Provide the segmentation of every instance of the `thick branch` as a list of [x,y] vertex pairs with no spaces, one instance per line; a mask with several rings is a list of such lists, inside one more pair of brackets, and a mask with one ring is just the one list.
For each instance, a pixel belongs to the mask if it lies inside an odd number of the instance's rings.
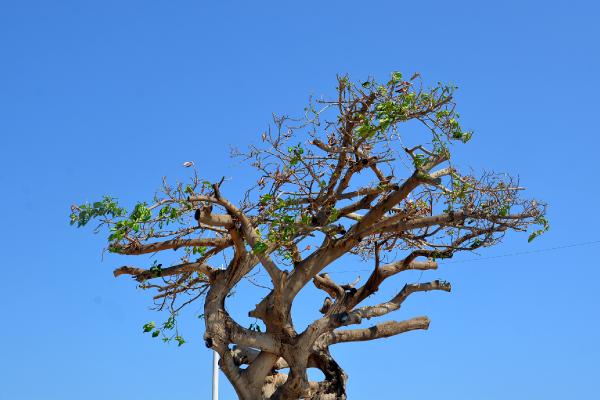
[[150,279],[169,276],[183,273],[194,272],[199,272],[205,274],[210,279],[212,279],[215,270],[209,266],[203,263],[185,263],[162,269],[147,270],[135,267],[127,266],[120,267],[113,272],[114,276],[117,277],[124,274],[133,275],[136,280],[140,282]]
[[438,263],[432,260],[422,261],[413,261],[409,258],[406,258],[400,261],[385,265],[375,269],[365,284],[357,290],[353,297],[349,299],[346,305],[348,309],[352,309],[352,308],[377,291],[381,283],[386,279],[394,275],[407,270],[432,270],[437,269]]
[[423,181],[420,178],[424,171],[428,171],[434,167],[447,160],[446,156],[439,156],[423,166],[422,170],[417,171],[394,191],[384,198],[375,206],[370,209],[359,222],[355,223],[340,241],[336,241],[331,245],[320,249],[307,258],[302,264],[302,268],[295,268],[288,280],[286,291],[286,301],[290,302],[307,282],[332,262],[344,254],[357,244],[366,235],[367,235],[373,224],[377,223],[387,212],[404,199]]
[[203,224],[216,227],[224,227],[229,228],[233,226],[233,221],[230,215],[222,214],[213,214],[209,212],[204,208],[196,210],[195,218],[199,224]]
[[368,306],[362,307],[350,313],[348,320],[351,323],[360,323],[361,319],[366,318],[368,319],[381,316],[393,311],[397,310],[410,294],[417,292],[436,290],[451,292],[451,286],[448,282],[437,280],[431,282],[415,284],[406,284],[401,291],[393,298],[390,301],[373,306]]
[[439,225],[443,225],[458,221],[462,221],[467,217],[467,213],[462,210],[425,217],[416,218],[406,221],[401,221],[403,215],[398,215],[391,217],[385,219],[373,226],[370,230],[372,232],[399,232]]
[[317,275],[313,278],[313,282],[316,287],[328,293],[332,298],[337,299],[342,298],[344,294],[344,290],[341,286],[337,284],[331,279],[327,273],[322,273],[324,274]]
[[394,321],[390,321],[378,324],[367,328],[361,329],[343,330],[339,329],[329,333],[325,339],[326,343],[331,344],[346,342],[365,341],[389,337],[410,331],[420,329],[427,330],[431,321],[426,317],[417,317],[412,319],[400,322]]
[[[261,353],[261,351],[253,348],[236,346],[231,352],[231,353],[237,366],[244,365],[252,365]],[[290,367],[284,359],[280,357],[271,367],[278,370]]]
[[138,255],[157,252],[168,249],[176,249],[183,247],[202,247],[206,246],[223,247],[229,246],[233,242],[228,238],[197,238],[195,239],[176,239],[142,245],[138,244],[133,244],[121,247],[115,247],[115,249],[118,253],[128,255]]
[[[221,196],[218,185],[212,185],[215,192],[215,196],[221,205],[229,212],[231,216],[238,220],[241,225],[243,234],[250,246],[254,248],[255,244],[258,242],[259,238],[249,218],[239,209],[230,202]],[[275,289],[277,292],[280,288],[282,272],[266,253],[258,254],[257,255],[261,263],[267,271],[273,283]]]

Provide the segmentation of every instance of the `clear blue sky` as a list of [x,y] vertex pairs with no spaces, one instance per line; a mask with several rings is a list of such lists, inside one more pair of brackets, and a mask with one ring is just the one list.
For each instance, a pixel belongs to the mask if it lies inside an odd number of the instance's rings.
[[[460,150],[456,161],[465,168],[498,170],[518,174],[531,195],[549,202],[552,231],[528,246],[525,235],[512,235],[502,246],[482,252],[483,257],[598,240],[598,168],[600,89],[599,14],[597,2],[509,1],[395,1],[209,2],[193,1],[0,1],[0,198],[4,228],[1,233],[3,283],[0,340],[0,400],[113,400],[208,399],[210,392],[210,354],[201,341],[203,327],[191,308],[182,328],[188,343],[181,348],[156,342],[140,332],[143,323],[163,318],[148,310],[150,299],[127,279],[114,280],[111,270],[125,261],[112,256],[101,258],[104,237],[68,226],[69,205],[110,193],[127,202],[152,195],[162,176],[183,177],[182,161],[193,160],[206,178],[232,177],[230,196],[247,183],[248,171],[228,158],[229,146],[250,143],[268,124],[271,113],[301,113],[309,94],[332,94],[338,71],[362,80],[370,75],[385,79],[390,71],[421,72],[426,82],[451,81],[460,86],[457,98],[465,126],[477,131],[471,143]],[[438,277],[452,281],[453,293],[415,295],[393,318],[400,319],[426,314],[432,319],[431,329],[366,344],[339,345],[334,352],[349,375],[349,399],[381,399],[515,400],[593,399],[597,394],[600,327],[597,244],[533,254],[446,265],[422,279]],[[242,315],[258,296],[240,288],[235,315]],[[317,299],[297,308],[300,320],[314,316]],[[230,386],[222,384],[222,399],[234,399]],[[381,299],[399,288],[384,285]],[[353,281],[355,273],[335,275],[341,280]],[[363,269],[358,263],[340,269]]]

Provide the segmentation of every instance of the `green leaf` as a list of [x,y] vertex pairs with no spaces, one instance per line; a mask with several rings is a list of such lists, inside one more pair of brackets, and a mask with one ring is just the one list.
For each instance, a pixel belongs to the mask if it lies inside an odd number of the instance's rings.
[[102,201],[97,201],[92,204],[86,203],[78,206],[74,204],[71,208],[70,221],[71,226],[77,224],[77,227],[85,226],[89,221],[95,218],[108,216],[111,217],[119,217],[125,215],[125,211],[123,208],[119,207],[115,199],[109,196],[103,196]]
[[266,194],[261,196],[259,201],[260,201],[261,204],[266,204],[269,200],[273,199],[273,195],[269,194]]
[[268,246],[266,243],[259,241],[258,241],[254,244],[253,248],[253,252],[256,254],[261,254],[265,253],[268,248]]
[[364,139],[368,139],[374,136],[375,132],[376,134],[377,127],[376,127],[372,125],[367,121],[365,124],[361,125],[356,128],[356,133],[360,138]]
[[160,333],[160,331],[158,330],[154,330],[156,331],[152,332],[152,336],[153,338],[157,337]]
[[546,232],[550,229],[550,226],[548,220],[543,216],[539,216],[541,217],[536,218],[535,223],[542,226],[541,228],[537,230],[530,234],[528,241],[529,242],[533,241],[536,237],[541,235]]
[[174,328],[175,326],[175,318],[172,314],[163,325],[163,328],[169,330]]
[[156,259],[153,263],[153,264],[150,269],[150,270],[153,274],[154,277],[160,277],[162,273],[162,264],[157,263]]
[[198,254],[201,256],[203,256],[206,252],[208,248],[205,246],[196,246],[192,248],[192,254]]
[[152,331],[155,327],[155,323],[152,321],[143,326],[143,332],[146,333]]

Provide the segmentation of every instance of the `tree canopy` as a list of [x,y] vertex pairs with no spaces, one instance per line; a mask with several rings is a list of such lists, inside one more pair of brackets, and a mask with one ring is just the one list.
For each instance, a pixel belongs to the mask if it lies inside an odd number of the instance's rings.
[[[204,302],[205,343],[221,355],[220,366],[242,399],[345,399],[346,374],[329,353],[329,347],[339,343],[379,339],[430,326],[428,317],[420,316],[404,321],[389,320],[366,328],[343,329],[396,311],[412,293],[435,290],[450,291],[450,283],[438,280],[403,285],[394,297],[374,305],[362,305],[387,279],[408,270],[432,270],[438,267],[438,260],[498,244],[508,231],[530,231],[530,241],[549,228],[543,203],[522,198],[520,182],[506,174],[487,172],[478,175],[459,171],[450,158],[453,146],[468,143],[473,133],[462,128],[453,95],[457,87],[440,83],[427,88],[417,73],[408,78],[395,71],[387,82],[353,82],[346,76],[338,76],[336,94],[332,98],[311,100],[301,118],[275,117],[272,127],[260,136],[260,143],[232,153],[255,169],[257,179],[237,202],[227,197],[228,185],[224,179],[214,182],[203,179],[194,169],[189,183],[168,184],[165,179],[158,193],[150,200],[140,201],[128,211],[109,195],[95,203],[72,206],[71,223],[81,228],[94,220],[107,235],[109,252],[125,255],[155,254],[153,265],[125,265],[115,269],[114,276],[131,275],[142,289],[151,290],[158,309],[169,309],[169,317],[163,325],[145,324],[144,331],[183,344],[185,339],[175,330],[177,315],[186,304]],[[268,273],[270,291],[248,314],[263,322],[265,331],[256,323],[246,329],[230,317],[225,302],[236,284],[260,267]],[[311,283],[324,292],[321,316],[300,332],[294,325],[290,308],[303,287]],[[339,258],[355,256],[372,263],[372,271],[364,282],[342,283],[334,281],[324,270]],[[307,368],[320,368],[325,378],[320,383],[308,380]],[[165,253],[176,249],[177,261]],[[224,258],[227,262],[225,268],[218,268]]]

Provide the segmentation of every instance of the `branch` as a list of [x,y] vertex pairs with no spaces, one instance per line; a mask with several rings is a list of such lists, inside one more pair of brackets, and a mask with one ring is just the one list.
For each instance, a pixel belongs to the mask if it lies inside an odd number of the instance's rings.
[[286,290],[286,301],[290,302],[307,282],[327,266],[347,252],[359,242],[364,237],[368,235],[371,227],[379,221],[387,212],[404,199],[417,187],[423,182],[420,178],[422,171],[427,171],[447,160],[447,156],[441,155],[423,166],[423,170],[415,171],[405,182],[374,206],[362,217],[360,221],[354,224],[339,241],[336,241],[329,246],[321,248],[313,253],[301,263],[301,268],[295,268],[287,279]]
[[383,280],[387,278],[398,273],[408,270],[434,270],[438,268],[438,263],[432,260],[422,261],[418,261],[406,262],[406,260],[401,260],[401,261],[392,263],[385,265],[380,268],[380,274]]
[[393,233],[422,228],[438,225],[442,225],[464,220],[468,216],[466,212],[462,210],[451,212],[437,215],[417,218],[407,221],[398,221],[404,216],[400,214],[390,217],[383,220],[372,227],[368,232],[391,232]]
[[428,283],[410,284],[406,284],[400,292],[393,298],[390,301],[373,306],[366,306],[352,311],[347,319],[348,324],[355,324],[361,322],[362,318],[366,318],[368,319],[381,316],[393,311],[397,310],[410,294],[417,292],[429,291],[434,290],[439,290],[449,292],[451,291],[451,286],[448,282],[437,280]]
[[313,278],[313,282],[316,287],[328,293],[333,299],[338,299],[342,298],[344,294],[344,290],[341,286],[337,284],[331,279],[327,273],[322,273],[324,274],[317,275]]
[[347,237],[350,238],[357,234],[362,236],[365,232],[370,231],[374,224],[376,224],[386,213],[403,200],[418,186],[425,181],[426,173],[432,168],[447,160],[447,156],[439,156],[425,165],[421,169],[416,171],[404,182],[395,190],[381,200],[378,204],[371,208],[367,214],[348,231]]
[[408,296],[415,292],[434,290],[441,290],[449,292],[451,288],[449,283],[437,280],[428,283],[412,284],[408,284],[393,298],[390,301],[373,306],[365,306],[350,312],[345,311],[337,308],[328,310],[325,316],[314,322],[302,333],[303,340],[312,344],[318,340],[321,344],[324,339],[323,335],[338,327],[361,323],[364,318],[368,319],[381,316],[393,311],[397,310]]
[[[218,185],[213,185],[213,189],[217,200],[230,214],[233,217],[238,220],[241,225],[242,231],[247,241],[253,249],[259,238],[251,222],[244,213],[226,199],[222,197]],[[266,253],[264,254],[256,254],[260,261],[267,271],[277,292],[280,288],[282,272]]]
[[135,267],[127,266],[123,266],[113,271],[114,276],[117,277],[124,274],[131,275],[138,281],[142,282],[149,279],[174,275],[189,272],[199,272],[205,274],[211,280],[213,279],[215,270],[206,264],[200,263],[185,263],[162,269],[154,270],[147,270]]
[[347,304],[347,309],[351,309],[358,304],[359,304],[366,298],[377,291],[381,283],[386,279],[394,275],[407,270],[433,270],[437,269],[438,263],[432,260],[422,261],[412,261],[411,255],[403,260],[382,266],[374,270],[364,285],[360,287],[351,299],[350,298]]
[[[250,365],[257,359],[261,352],[260,350],[248,347],[234,346],[234,349],[231,351],[235,364],[239,366],[244,364]],[[279,357],[272,367],[278,370],[290,367],[287,362],[283,358]]]
[[[229,315],[224,313],[222,317],[225,322],[226,332],[228,336],[226,341],[230,343],[235,343],[242,347],[255,348],[271,353],[277,353],[280,349],[281,345],[280,341],[276,339],[270,334],[256,331],[244,328],[234,321]],[[208,333],[208,330],[205,334],[205,337]]]
[[414,330],[427,330],[431,321],[426,317],[417,317],[412,319],[400,322],[394,321],[390,321],[382,323],[363,329],[341,330],[336,330],[330,333],[326,334],[325,342],[328,344],[335,344],[345,342],[365,341],[389,337]]
[[141,245],[139,244],[132,244],[122,247],[113,245],[113,248],[121,254],[130,255],[138,255],[157,252],[168,249],[174,249],[176,250],[181,247],[200,247],[205,246],[226,247],[232,244],[231,239],[225,238],[197,238],[195,239],[175,239],[159,242]]

